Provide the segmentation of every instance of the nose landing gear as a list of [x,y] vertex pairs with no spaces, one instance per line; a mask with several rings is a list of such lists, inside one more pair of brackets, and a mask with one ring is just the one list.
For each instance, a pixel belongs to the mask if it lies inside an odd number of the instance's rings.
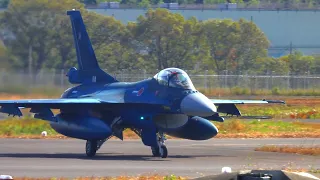
[[98,145],[98,142],[94,140],[87,140],[86,145],[86,154],[88,157],[92,157],[95,156],[96,152],[98,148],[97,149]]
[[168,152],[167,148],[165,144],[165,140],[166,140],[164,133],[160,132],[158,135],[158,147],[151,147],[152,153],[154,157],[156,157],[167,158],[168,154]]
[[97,149],[98,151],[101,147],[103,143],[107,141],[107,139],[103,139],[101,140],[87,140],[86,143],[86,154],[88,157],[92,157],[96,155]]

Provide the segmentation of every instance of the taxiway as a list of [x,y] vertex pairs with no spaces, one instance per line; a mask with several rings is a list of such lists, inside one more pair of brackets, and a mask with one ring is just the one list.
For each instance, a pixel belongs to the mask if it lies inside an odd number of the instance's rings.
[[320,145],[320,139],[314,138],[307,138],[305,139],[214,139],[202,141],[174,140],[170,139],[166,142],[169,153],[169,157],[164,159],[152,157],[150,148],[143,145],[140,140],[110,140],[105,143],[93,159],[87,158],[84,153],[85,141],[72,139],[61,140],[41,139],[0,139],[0,174],[9,174],[13,176],[46,177],[109,176],[151,174],[160,174],[162,175],[173,174],[181,176],[196,177],[207,175],[220,173],[223,166],[230,166],[233,170],[248,169],[256,169],[261,168],[265,169],[300,168],[320,168],[320,157],[302,155],[254,151],[255,147],[272,144],[283,145]]

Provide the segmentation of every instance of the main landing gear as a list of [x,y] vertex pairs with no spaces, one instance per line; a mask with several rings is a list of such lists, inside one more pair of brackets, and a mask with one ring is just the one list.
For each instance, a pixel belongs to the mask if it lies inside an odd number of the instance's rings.
[[104,140],[87,140],[86,145],[86,154],[88,157],[92,157],[95,156],[97,150],[100,149],[100,148],[102,145],[107,139],[102,139]]
[[158,140],[157,138],[158,143],[158,147],[151,147],[152,153],[154,157],[156,157],[167,158],[168,154],[168,151],[166,146],[165,145],[165,141],[166,139],[163,133],[161,131],[158,135]]
[[[166,140],[164,133],[160,132],[157,135],[157,142],[158,146],[156,147],[151,147],[152,153],[154,157],[156,157],[167,158],[168,154],[168,152],[167,148],[165,144],[165,140]],[[102,139],[104,140],[87,140],[85,150],[86,150],[86,154],[88,157],[92,157],[95,156],[97,151],[107,139]]]

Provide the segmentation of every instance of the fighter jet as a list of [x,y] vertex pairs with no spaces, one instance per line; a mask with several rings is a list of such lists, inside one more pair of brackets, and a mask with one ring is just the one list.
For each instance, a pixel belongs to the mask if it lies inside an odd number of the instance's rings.
[[[165,143],[166,135],[191,140],[207,140],[217,135],[218,129],[211,121],[224,121],[223,117],[219,116],[219,113],[242,116],[235,104],[247,104],[284,103],[283,101],[253,100],[232,100],[210,99],[197,90],[186,72],[177,68],[168,68],[162,70],[151,78],[136,82],[120,82],[114,77],[102,70],[99,66],[81,15],[79,10],[71,10],[66,12],[70,17],[77,56],[78,68],[73,67],[67,72],[68,81],[75,86],[68,89],[62,94],[61,98],[53,99],[0,100],[0,112],[15,116],[23,116],[20,108],[28,108],[35,118],[48,121],[53,129],[57,132],[68,137],[86,140],[85,150],[88,157],[93,157],[102,144],[112,137],[116,137],[123,140],[123,131],[130,128],[140,137],[143,144],[150,147],[153,156],[165,158],[169,155]],[[53,114],[52,109],[60,110],[58,114]]]

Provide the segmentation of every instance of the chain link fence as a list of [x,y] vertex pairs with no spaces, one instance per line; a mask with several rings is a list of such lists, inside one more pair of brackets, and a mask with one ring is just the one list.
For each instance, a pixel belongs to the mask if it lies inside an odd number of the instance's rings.
[[[320,75],[308,75],[308,72],[304,75],[254,75],[250,74],[234,75],[227,74],[221,75],[209,75],[204,72],[202,73],[194,73],[186,71],[197,89],[235,88],[233,87],[246,88],[253,90],[271,90],[275,88],[291,90],[298,89],[320,89]],[[66,76],[67,70],[43,70],[35,75],[30,74],[22,71],[18,72],[0,70],[0,91],[4,91],[3,89],[10,91],[11,88],[13,92],[18,87],[25,89],[35,87],[48,87],[66,89],[74,85],[68,83],[68,79]],[[122,82],[133,82],[153,77],[158,71],[155,70],[154,73],[148,73],[144,70],[130,71],[126,70],[110,72],[106,71]]]

